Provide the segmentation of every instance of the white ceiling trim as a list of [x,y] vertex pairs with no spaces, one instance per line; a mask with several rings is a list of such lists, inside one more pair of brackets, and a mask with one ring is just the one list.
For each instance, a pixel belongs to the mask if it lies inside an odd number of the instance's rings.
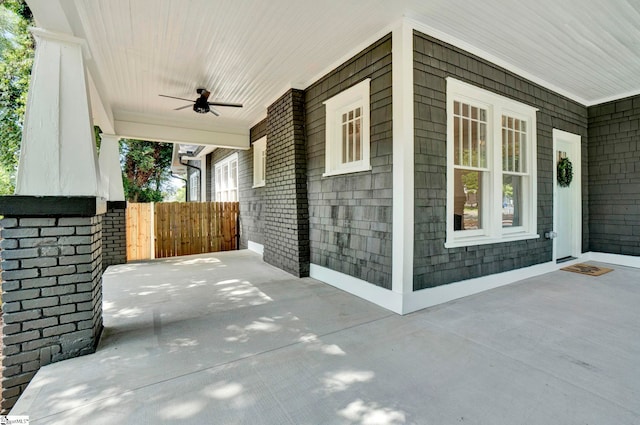
[[249,149],[249,134],[227,133],[223,132],[200,130],[196,129],[155,124],[151,124],[116,120],[114,124],[115,126],[115,133],[124,138],[173,143],[203,145],[212,145],[232,149],[240,149],[244,150]]
[[488,61],[520,76],[530,81],[586,106],[594,104],[577,95],[559,87],[524,70],[496,56],[468,43],[423,23],[411,18],[407,18],[409,24],[416,30],[459,48]]
[[[112,120],[226,133],[246,133],[263,119],[268,107],[291,88],[307,88],[402,24],[459,48],[582,105],[589,106],[640,94],[640,51],[638,47],[640,8],[636,0],[605,3],[594,0],[543,0],[519,3],[500,0],[470,3],[466,0],[365,0],[316,2],[312,0],[275,0],[271,2],[220,0],[118,0],[108,1],[80,0],[27,0],[41,29],[69,34],[87,41],[91,55],[84,61],[92,82],[90,86],[94,119],[106,128]],[[196,87],[210,87],[215,100],[244,103],[243,109],[223,109],[219,118],[199,116],[188,109],[174,111],[182,103],[156,95],[163,94],[194,100]]]
[[364,40],[363,42],[358,44],[349,50],[337,60],[325,68],[303,84],[301,85],[306,89],[334,70],[376,42],[392,32],[394,29],[402,26],[403,19],[398,19]]
[[605,103],[619,100],[634,96],[636,96],[640,95],[640,89],[633,91],[629,92],[618,95],[602,98],[596,100],[592,102],[586,104],[586,106],[593,106]]

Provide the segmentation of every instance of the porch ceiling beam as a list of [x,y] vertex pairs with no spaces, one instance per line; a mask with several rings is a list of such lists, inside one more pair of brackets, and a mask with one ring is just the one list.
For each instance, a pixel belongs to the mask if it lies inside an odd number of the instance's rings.
[[69,34],[73,34],[72,28],[66,15],[64,9],[60,0],[26,0],[27,3],[35,18],[37,27],[54,32]]
[[234,149],[249,149],[249,133],[236,133],[220,131],[206,130],[164,125],[116,120],[114,122],[115,132],[123,138],[127,138],[161,142],[169,142],[186,144],[205,145]]

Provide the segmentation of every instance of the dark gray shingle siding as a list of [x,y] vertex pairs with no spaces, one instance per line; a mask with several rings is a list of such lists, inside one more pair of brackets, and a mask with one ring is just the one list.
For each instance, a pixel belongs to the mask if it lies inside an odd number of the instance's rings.
[[583,250],[587,250],[589,245],[588,218],[589,214],[588,201],[587,112],[585,107],[466,52],[416,31],[414,35],[415,179],[415,195],[414,290],[437,286],[452,282],[506,271],[550,261],[552,254],[551,240],[540,239],[451,249],[445,249],[446,224],[446,77],[450,76],[540,109],[537,115],[538,232],[541,236],[553,226],[553,173],[552,128],[582,135]]
[[[341,272],[386,288],[391,288],[392,203],[392,117],[391,36],[387,35],[306,89],[306,104],[307,168],[310,224],[310,244],[311,262]],[[370,121],[371,161],[372,171],[331,177],[322,177],[325,167],[325,109],[323,102],[366,78],[371,78],[370,95],[371,102]]]
[[595,106],[589,108],[589,176],[590,196],[589,200],[590,220],[590,251],[629,255],[640,255],[640,95]]

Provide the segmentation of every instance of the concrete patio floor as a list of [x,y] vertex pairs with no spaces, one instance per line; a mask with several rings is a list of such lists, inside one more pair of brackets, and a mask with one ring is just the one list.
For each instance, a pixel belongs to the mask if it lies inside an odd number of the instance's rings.
[[417,424],[640,424],[640,270],[619,266],[599,278],[558,271],[401,317],[311,278],[299,279],[264,263],[259,256],[247,250],[114,266],[104,276],[104,333],[97,353],[43,367],[10,414],[29,415],[32,424]]

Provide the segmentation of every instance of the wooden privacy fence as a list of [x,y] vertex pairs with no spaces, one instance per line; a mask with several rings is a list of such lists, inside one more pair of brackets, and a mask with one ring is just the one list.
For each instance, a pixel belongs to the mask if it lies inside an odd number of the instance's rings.
[[152,203],[146,204],[128,203],[126,218],[127,228],[127,261],[134,260],[168,257],[239,249],[239,202],[172,203]]

